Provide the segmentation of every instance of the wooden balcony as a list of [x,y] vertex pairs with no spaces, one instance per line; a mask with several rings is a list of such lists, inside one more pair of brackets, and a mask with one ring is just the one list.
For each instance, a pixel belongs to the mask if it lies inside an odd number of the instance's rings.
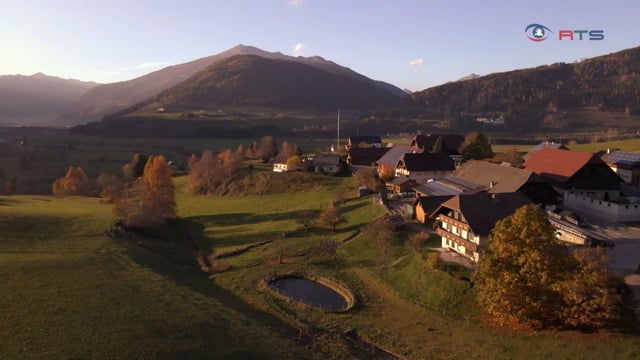
[[477,252],[479,251],[479,245],[469,240],[465,239],[460,236],[441,228],[442,227],[437,227],[436,232],[441,236],[446,239],[451,241],[472,251]]

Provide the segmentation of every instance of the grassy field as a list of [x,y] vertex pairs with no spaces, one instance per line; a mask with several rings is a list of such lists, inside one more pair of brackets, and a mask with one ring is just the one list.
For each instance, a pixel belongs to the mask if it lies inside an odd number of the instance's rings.
[[[179,233],[170,228],[163,240],[129,240],[108,238],[104,233],[112,222],[110,207],[92,198],[55,199],[42,196],[0,196],[0,359],[136,358],[173,359],[190,358],[379,358],[383,355],[344,338],[341,332],[354,328],[360,338],[410,359],[491,358],[529,359],[533,358],[640,359],[640,338],[636,333],[518,332],[497,329],[484,323],[473,305],[473,292],[468,283],[444,272],[426,270],[423,258],[438,241],[430,241],[416,253],[403,245],[406,231],[391,245],[391,258],[381,265],[374,245],[362,235],[344,244],[334,257],[303,256],[312,244],[325,240],[343,240],[385,211],[368,197],[350,200],[343,205],[348,222],[339,226],[337,233],[316,227],[305,233],[295,221],[300,210],[321,211],[333,200],[333,189],[353,179],[319,176],[317,184],[290,194],[231,198],[194,196],[184,193],[185,177],[177,178],[179,212],[202,251],[220,253],[271,240],[233,257],[223,258],[230,270],[207,276],[196,267],[189,246],[172,235]],[[339,280],[349,285],[358,298],[355,308],[345,313],[323,313],[277,299],[258,285],[265,274],[280,274],[294,271],[314,273]],[[274,260],[284,254],[282,264]]]

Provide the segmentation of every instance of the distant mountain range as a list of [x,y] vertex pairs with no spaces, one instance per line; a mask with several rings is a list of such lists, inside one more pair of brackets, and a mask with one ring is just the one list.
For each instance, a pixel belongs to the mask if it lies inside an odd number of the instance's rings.
[[0,75],[0,124],[7,125],[35,125],[50,124],[51,120],[58,116],[83,94],[99,84],[92,82],[85,82],[69,79],[64,79],[39,73],[30,76],[16,75]]
[[452,82],[413,93],[406,108],[415,109],[424,116],[449,119],[451,123],[451,128],[461,128],[478,118],[491,118],[503,116],[507,127],[525,129],[550,129],[562,130],[574,128],[579,129],[585,126],[588,118],[592,118],[591,126],[603,128],[610,125],[602,122],[602,116],[588,116],[589,114],[616,113],[624,113],[616,124],[622,126],[638,126],[633,123],[634,116],[640,116],[640,46],[607,55],[584,60],[572,64],[560,63],[533,68],[492,74],[463,81]]
[[[387,105],[393,100],[406,97],[406,93],[390,84],[370,79],[350,69],[319,57],[294,57],[275,52],[267,52],[254,47],[239,45],[222,53],[190,62],[165,68],[128,81],[97,86],[79,98],[60,120],[64,122],[77,123],[95,121],[106,115],[142,102],[148,103],[155,97],[165,105],[208,107],[207,105],[275,105],[288,107],[303,106],[312,108],[326,107],[333,98],[335,108],[341,105],[363,107],[374,105]],[[307,88],[299,87],[306,81],[318,81],[317,91]],[[344,96],[352,90],[356,93],[349,95],[355,99],[353,104]],[[253,57],[242,60],[238,58],[230,62],[225,60],[244,55]],[[342,89],[336,87],[320,90],[320,86],[346,86]],[[292,96],[291,103],[287,103],[287,96]],[[370,95],[369,101],[362,100]],[[268,71],[278,71],[274,75]],[[177,94],[177,98],[167,98]],[[287,87],[278,89],[279,85]]]

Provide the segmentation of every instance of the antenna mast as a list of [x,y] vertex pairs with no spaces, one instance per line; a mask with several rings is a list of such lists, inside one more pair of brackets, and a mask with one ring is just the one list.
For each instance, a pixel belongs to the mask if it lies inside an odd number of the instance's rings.
[[337,135],[336,152],[337,152],[339,148],[340,144],[339,145],[340,139],[340,109],[338,109],[337,126]]

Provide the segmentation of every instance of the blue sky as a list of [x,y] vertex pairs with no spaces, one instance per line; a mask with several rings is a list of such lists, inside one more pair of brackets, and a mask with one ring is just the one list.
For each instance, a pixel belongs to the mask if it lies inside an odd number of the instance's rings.
[[[418,90],[457,79],[471,73],[486,74],[559,62],[571,62],[640,45],[640,0],[591,1],[507,1],[451,0],[447,1],[307,0],[185,0],[181,1],[145,0],[74,1],[70,0],[3,0],[0,18],[0,74],[31,74],[39,72],[62,77],[107,82],[127,80],[171,64],[176,64],[219,53],[238,44],[252,45],[266,50],[307,56],[320,55],[372,78],[389,82],[403,88]],[[601,41],[558,41],[556,32],[561,29],[578,30],[604,29],[605,39]],[[547,40],[537,43],[528,40],[523,29],[531,23],[543,24],[554,32]]]

